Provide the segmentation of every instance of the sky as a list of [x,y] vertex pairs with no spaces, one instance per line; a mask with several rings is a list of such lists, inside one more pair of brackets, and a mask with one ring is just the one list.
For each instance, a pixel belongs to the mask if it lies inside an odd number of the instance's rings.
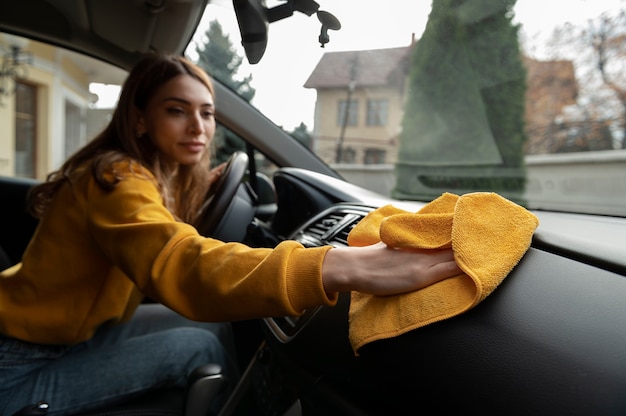
[[[252,74],[252,85],[257,91],[253,104],[279,125],[291,130],[303,122],[312,130],[315,99],[315,91],[301,88],[325,52],[409,46],[413,33],[418,39],[425,27],[430,9],[431,0],[317,0],[321,9],[330,12],[338,18],[342,26],[338,31],[329,31],[330,41],[324,48],[320,48],[318,40],[320,24],[315,16],[310,17],[298,12],[289,18],[270,24],[266,51],[259,64],[249,65],[245,57],[239,72],[241,77]],[[626,6],[626,0],[518,0],[515,9],[515,21],[522,23],[522,30],[528,42],[540,43],[543,39],[538,30],[568,22],[581,25],[589,18],[598,15],[608,7]],[[212,0],[216,5],[200,24],[205,28],[218,14],[224,30],[230,32],[231,41],[243,57],[235,14],[223,7],[232,0]],[[109,93],[94,91],[102,97],[101,106],[113,106],[117,92]],[[267,0],[267,6],[272,7],[282,2]],[[393,31],[386,31],[389,21],[393,23]],[[541,58],[541,51],[533,47],[534,52]]]

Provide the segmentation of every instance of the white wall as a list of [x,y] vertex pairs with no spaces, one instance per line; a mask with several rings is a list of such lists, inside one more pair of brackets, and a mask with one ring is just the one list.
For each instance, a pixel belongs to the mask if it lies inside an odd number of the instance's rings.
[[[524,197],[528,204],[528,208],[587,213],[600,213],[611,215],[626,216],[626,150],[571,153],[526,156],[526,163],[528,183]],[[331,166],[350,182],[386,196],[390,195],[395,183],[394,165],[358,165],[340,164]]]
[[610,215],[626,216],[626,150],[605,151],[526,156],[528,182],[525,196],[530,208],[534,208],[592,213],[600,212]]

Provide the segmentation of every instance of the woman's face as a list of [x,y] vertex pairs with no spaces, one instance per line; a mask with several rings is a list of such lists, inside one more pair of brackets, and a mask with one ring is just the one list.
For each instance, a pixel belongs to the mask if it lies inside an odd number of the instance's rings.
[[180,164],[189,165],[200,162],[204,153],[208,151],[209,145],[215,131],[214,106],[213,97],[207,87],[200,81],[188,75],[179,75],[161,86],[150,100],[145,110],[138,115],[137,133],[143,136],[137,140],[151,140],[160,152],[163,161],[175,168]]

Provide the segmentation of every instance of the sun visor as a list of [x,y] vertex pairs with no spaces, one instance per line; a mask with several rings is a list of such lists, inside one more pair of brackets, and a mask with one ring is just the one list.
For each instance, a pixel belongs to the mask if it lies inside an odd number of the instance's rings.
[[[95,0],[86,0],[87,11],[93,32],[107,41],[130,52],[145,52],[151,50],[172,53],[182,53],[187,45],[206,6],[207,1],[176,0],[109,0],[105,1]],[[117,25],[111,25],[110,21],[117,21]]]

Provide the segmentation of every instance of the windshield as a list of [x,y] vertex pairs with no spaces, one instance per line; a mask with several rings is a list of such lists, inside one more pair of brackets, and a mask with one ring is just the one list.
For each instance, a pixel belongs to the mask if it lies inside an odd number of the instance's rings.
[[[207,64],[213,76],[225,82],[277,124],[307,144],[313,152],[351,181],[398,199],[430,200],[445,192],[495,191],[532,208],[617,215],[626,215],[626,142],[624,138],[626,102],[626,47],[625,2],[614,0],[554,0],[543,2],[535,0],[403,1],[319,1],[320,10],[332,13],[342,25],[339,30],[328,29],[328,44],[320,45],[321,24],[317,16],[294,11],[293,16],[269,23],[267,47],[257,64],[249,64],[230,2],[220,1],[210,4],[186,54]],[[371,171],[377,173],[379,180],[369,181]],[[266,3],[270,10],[284,2]]]
[[[186,20],[167,8],[159,10],[166,22],[152,32],[120,27],[113,14],[93,14],[93,27],[82,34],[89,57],[37,40],[1,34],[0,49],[3,55],[0,97],[0,175],[42,179],[97,134],[110,119],[126,71],[93,58],[100,56],[130,66],[129,51],[149,50],[153,41],[165,48],[173,45],[257,110],[251,115],[234,106],[223,116],[214,141],[216,162],[224,161],[235,150],[254,151],[258,171],[270,177],[279,166],[292,166],[337,175],[356,185],[397,200],[430,201],[444,193],[496,192],[531,209],[626,217],[626,0],[399,0],[377,1],[369,0],[209,1],[202,15],[203,0],[170,2],[179,14],[188,12],[190,3],[199,9]],[[66,35],[47,24],[40,27],[55,36]],[[27,22],[13,23],[7,14],[5,27],[19,27]],[[234,5],[248,5],[252,10],[235,9]],[[130,2],[127,10],[144,7]],[[243,35],[238,22],[246,21]],[[58,7],[67,13],[75,9]]]

